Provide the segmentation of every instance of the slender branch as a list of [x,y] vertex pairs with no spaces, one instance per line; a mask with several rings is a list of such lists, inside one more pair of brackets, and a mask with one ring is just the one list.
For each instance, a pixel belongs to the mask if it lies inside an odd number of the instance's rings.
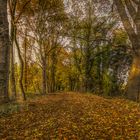
[[131,15],[132,19],[135,20],[136,14],[136,10],[132,4],[130,0],[125,0],[125,3],[130,15]]
[[28,0],[23,6],[21,11],[16,19],[15,23],[17,23],[19,20],[22,14],[25,10],[25,7],[29,4],[31,0]]

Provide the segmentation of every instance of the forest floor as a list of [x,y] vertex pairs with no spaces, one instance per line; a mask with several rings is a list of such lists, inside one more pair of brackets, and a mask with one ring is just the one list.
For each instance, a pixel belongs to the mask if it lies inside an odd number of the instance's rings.
[[28,101],[24,103],[26,107],[18,112],[7,115],[0,115],[0,140],[10,140],[14,139],[19,140],[33,140],[37,139],[52,140],[140,140],[140,105],[136,103],[122,99],[107,99],[93,95],[88,94],[70,93],[62,93],[58,94],[49,95],[41,97],[37,97]]

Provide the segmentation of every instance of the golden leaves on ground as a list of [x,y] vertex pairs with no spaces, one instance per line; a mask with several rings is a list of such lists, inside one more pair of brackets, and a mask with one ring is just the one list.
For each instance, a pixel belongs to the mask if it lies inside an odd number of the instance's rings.
[[18,139],[22,140],[23,139],[32,140],[36,139],[55,140],[140,140],[140,108],[139,104],[128,101],[121,99],[106,99],[94,95],[86,94],[72,93],[67,94],[59,94],[46,96],[37,98],[33,100],[27,102],[28,106],[28,110],[23,111],[9,116],[0,118],[0,139]]

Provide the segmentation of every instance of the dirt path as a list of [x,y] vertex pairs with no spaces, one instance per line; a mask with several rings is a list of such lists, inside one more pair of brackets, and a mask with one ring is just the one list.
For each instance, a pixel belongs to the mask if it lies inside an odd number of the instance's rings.
[[140,108],[137,104],[130,102],[124,100],[116,99],[111,100],[96,96],[92,95],[87,95],[75,93],[71,93],[67,94],[62,94],[50,95],[42,97],[39,97],[31,101],[27,101],[28,109],[15,114],[0,118],[0,139],[6,139],[10,140],[14,139],[25,140],[25,139],[30,140],[38,139],[51,140],[112,140],[140,140]]

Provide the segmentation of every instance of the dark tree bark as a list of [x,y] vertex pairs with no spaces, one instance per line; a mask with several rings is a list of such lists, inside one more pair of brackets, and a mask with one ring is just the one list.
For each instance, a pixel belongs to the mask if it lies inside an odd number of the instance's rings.
[[46,69],[47,71],[47,65],[46,60],[43,61],[42,72],[42,86],[43,84],[42,90],[42,94],[47,94],[47,74]]
[[56,88],[54,87],[56,87],[55,84],[55,66],[53,64],[51,72],[51,92],[54,93]]
[[24,47],[23,45],[24,49],[24,82],[25,92],[29,91],[28,90],[28,67],[27,54],[27,28],[25,32]]
[[0,102],[4,102],[9,100],[8,92],[8,88],[9,84],[8,85],[9,79],[9,65],[10,49],[9,32],[9,28],[7,16],[7,0],[0,0]]
[[51,64],[52,62],[51,69],[51,91],[53,94],[56,90],[56,69],[57,61],[57,57],[56,50],[53,50],[51,57]]

